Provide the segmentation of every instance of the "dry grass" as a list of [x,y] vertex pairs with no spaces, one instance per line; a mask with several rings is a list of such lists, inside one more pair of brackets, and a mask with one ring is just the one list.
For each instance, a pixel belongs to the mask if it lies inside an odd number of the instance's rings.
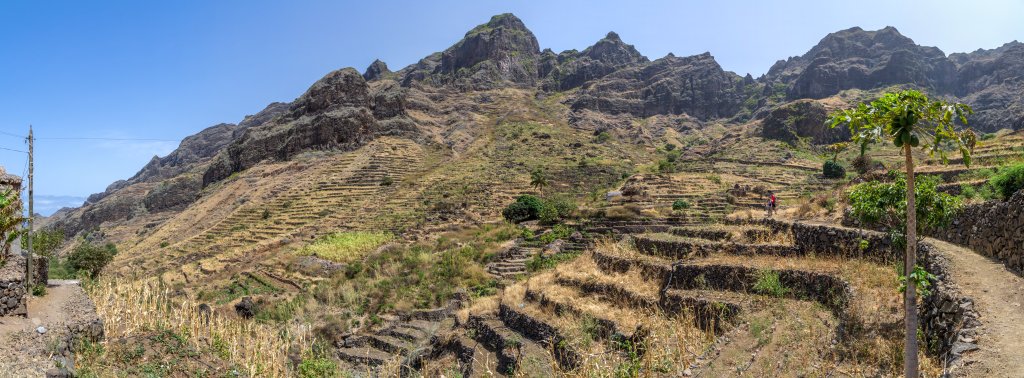
[[[187,298],[179,301],[171,299],[169,291],[154,281],[137,281],[126,283],[99,283],[89,288],[88,293],[95,303],[98,315],[104,320],[105,343],[149,335],[162,330],[169,331],[181,338],[194,350],[215,353],[227,364],[247,376],[263,376],[272,377],[289,376],[294,373],[288,361],[289,351],[308,351],[311,344],[309,328],[299,325],[283,328],[270,326],[250,321],[222,316],[218,314],[205,315],[199,312],[197,303]],[[116,364],[112,360],[120,357],[101,352],[79,362],[81,366],[102,376],[114,374],[110,369]]]

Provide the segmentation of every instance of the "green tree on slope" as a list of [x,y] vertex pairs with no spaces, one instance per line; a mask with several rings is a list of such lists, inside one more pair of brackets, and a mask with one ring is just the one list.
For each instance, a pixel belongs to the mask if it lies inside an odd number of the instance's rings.
[[[832,128],[844,124],[850,129],[854,141],[861,143],[890,141],[900,148],[905,158],[906,182],[906,209],[916,209],[915,200],[913,148],[919,147],[928,151],[931,156],[937,154],[946,162],[946,148],[953,147],[959,150],[965,164],[970,165],[970,156],[974,143],[974,133],[969,130],[958,132],[955,126],[956,121],[967,124],[966,116],[973,112],[969,106],[959,103],[949,103],[939,100],[930,100],[927,96],[916,90],[905,90],[900,92],[888,93],[873,102],[860,104],[854,109],[842,110],[832,114],[829,121]],[[905,327],[904,373],[906,377],[918,377],[918,349],[917,337],[918,319],[916,309],[916,279],[924,279],[913,273],[918,270],[916,265],[917,231],[916,211],[906,211],[906,250],[904,272],[907,281],[904,293]]]

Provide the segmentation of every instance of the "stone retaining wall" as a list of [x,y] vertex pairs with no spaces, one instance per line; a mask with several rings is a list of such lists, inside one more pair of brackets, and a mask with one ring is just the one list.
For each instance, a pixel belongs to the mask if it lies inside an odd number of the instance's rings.
[[1024,273],[1024,190],[1016,192],[1008,201],[990,201],[980,204],[966,206],[952,221],[948,227],[930,232],[934,237],[967,247],[983,255],[1000,260],[1009,268],[1019,274]]
[[977,349],[976,330],[981,324],[972,300],[961,293],[955,284],[951,282],[949,274],[949,262],[939,254],[931,244],[925,242],[919,244],[919,260],[924,268],[936,276],[936,280],[932,282],[931,295],[923,298],[919,310],[920,322],[925,338],[928,352],[943,359],[949,371],[954,373],[965,364],[962,353]]
[[728,242],[689,240],[663,240],[641,236],[633,236],[634,247],[645,254],[679,260],[705,256],[715,253],[723,253],[741,255],[754,255],[758,254],[765,255],[786,256],[799,254],[799,250],[793,246],[769,244],[748,244]]
[[11,254],[7,259],[3,267],[0,267],[0,316],[7,316],[11,315],[22,316],[27,316],[27,291],[24,282],[25,261],[23,257],[18,254]]
[[527,314],[518,311],[503,303],[499,307],[499,317],[509,328],[533,340],[543,344],[547,348],[551,350],[555,360],[562,369],[573,370],[581,364],[582,358],[566,341],[556,328],[540,320],[532,318]]
[[783,221],[769,218],[765,219],[746,221],[735,221],[731,223],[759,224],[769,227],[775,232],[787,232],[792,233],[795,247],[803,254],[811,253],[849,258],[864,258],[883,263],[890,263],[902,260],[902,252],[893,250],[891,240],[886,234],[878,232],[853,228]]
[[[726,290],[738,292],[755,292],[754,287],[763,271],[752,267],[725,265],[695,265],[677,264],[662,286],[667,289],[700,290],[705,289]],[[807,298],[820,303],[841,318],[852,297],[852,292],[848,283],[839,278],[828,274],[795,270],[783,269],[770,271],[776,274],[781,285],[790,291],[785,296],[795,298]]]

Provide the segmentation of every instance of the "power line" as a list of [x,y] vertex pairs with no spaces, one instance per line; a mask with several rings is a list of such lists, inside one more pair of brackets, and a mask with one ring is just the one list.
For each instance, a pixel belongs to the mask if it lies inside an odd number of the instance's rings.
[[24,136],[2,131],[0,131],[0,134],[19,138],[23,139],[27,138]]
[[151,141],[174,142],[178,142],[179,140],[158,139],[140,138],[111,138],[89,137],[54,137],[52,138],[34,138],[37,140],[93,140],[116,141]]
[[0,147],[0,150],[5,150],[10,151],[23,153],[27,153],[27,151],[20,150],[7,148],[3,147]]

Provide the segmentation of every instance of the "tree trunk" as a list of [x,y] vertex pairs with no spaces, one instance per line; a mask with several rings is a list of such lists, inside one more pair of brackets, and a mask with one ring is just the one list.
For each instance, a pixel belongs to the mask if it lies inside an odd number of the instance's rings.
[[916,265],[917,240],[916,229],[917,224],[916,215],[915,182],[913,159],[911,145],[908,143],[903,146],[905,152],[907,183],[906,188],[907,192],[906,237],[906,249],[904,274],[906,278],[905,303],[905,334],[904,370],[906,378],[918,378],[918,342],[917,338],[918,320],[916,301],[916,288],[915,283],[910,277]]

